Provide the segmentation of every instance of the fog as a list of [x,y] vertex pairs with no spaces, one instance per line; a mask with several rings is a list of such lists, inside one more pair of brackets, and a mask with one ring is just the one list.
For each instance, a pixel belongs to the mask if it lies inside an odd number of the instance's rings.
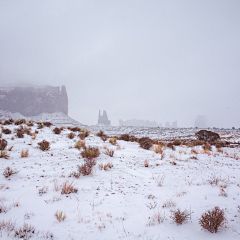
[[98,110],[106,110],[113,126],[118,124],[119,119],[125,120],[134,118],[160,122],[164,127],[166,120],[171,122],[178,120],[178,127],[193,127],[197,115],[206,115],[209,126],[222,127],[240,127],[240,113],[239,109],[240,93],[240,0],[165,1],[119,0],[106,0],[64,1],[60,0],[36,1],[18,1],[0,0],[0,84],[25,82],[40,85],[66,86],[69,100],[69,116],[84,124],[97,124]]

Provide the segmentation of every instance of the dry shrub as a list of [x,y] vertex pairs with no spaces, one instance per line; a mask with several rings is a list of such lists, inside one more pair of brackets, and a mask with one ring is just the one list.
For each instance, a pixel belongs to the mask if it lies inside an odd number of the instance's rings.
[[118,139],[120,140],[129,141],[130,136],[128,135],[130,134],[125,134],[121,135]]
[[104,135],[102,136],[101,137],[102,141],[104,141],[104,142],[109,138],[105,135]]
[[65,194],[76,193],[78,192],[78,189],[76,188],[74,188],[73,182],[71,182],[68,180],[67,180],[63,183],[62,187],[61,194]]
[[144,138],[140,138],[139,141],[140,147],[144,149],[149,150],[152,146],[153,145],[152,140],[147,137],[142,137]]
[[86,148],[85,141],[79,140],[81,141],[77,141],[75,144],[75,148],[79,149],[80,150],[82,148]]
[[118,143],[117,146],[117,150],[121,150],[121,147]]
[[11,134],[13,132],[9,129],[4,129],[3,128],[2,133],[7,134]]
[[7,145],[7,141],[5,139],[1,139],[0,142],[0,150],[4,150],[5,149]]
[[216,148],[216,149],[218,153],[223,153],[223,150],[219,147]]
[[15,121],[15,125],[17,125],[26,124],[26,120],[24,119],[18,119],[20,120]]
[[38,122],[38,129],[40,129],[44,128],[44,124],[40,122],[39,124]]
[[169,199],[165,201],[162,206],[163,208],[174,207],[176,206],[176,202],[171,199]]
[[157,181],[156,179],[157,185],[158,187],[162,187],[165,177],[165,175],[160,176],[162,177],[158,176]]
[[32,237],[32,236],[35,232],[35,227],[32,226],[32,225],[25,223],[24,222],[23,227],[21,227],[15,230],[15,237],[22,239],[28,239]]
[[100,163],[98,166],[100,170],[105,169],[103,170],[107,171],[113,167],[112,162],[111,164],[110,162],[106,164]]
[[222,196],[227,197],[227,185],[225,184],[220,184],[219,187],[220,187],[220,191],[219,195]]
[[44,186],[43,187],[39,189],[38,194],[41,196],[46,193],[47,193],[48,187]]
[[198,151],[194,149],[191,149],[191,154],[198,154]]
[[68,138],[71,139],[73,139],[75,136],[76,135],[72,132],[68,134]]
[[108,148],[104,150],[103,153],[111,157],[113,157],[115,151],[113,149],[109,148]]
[[145,167],[149,167],[149,160],[145,159],[144,164]]
[[189,147],[199,146],[204,144],[205,142],[202,140],[193,140],[187,143],[188,148]]
[[9,178],[13,175],[18,173],[18,171],[11,169],[13,168],[8,167],[4,170],[3,175],[5,178]]
[[5,151],[1,151],[0,159],[1,158],[3,158],[8,159],[9,157],[8,153]]
[[181,223],[186,222],[190,215],[190,213],[186,210],[182,211],[179,209],[175,210],[172,210],[171,213],[172,214],[171,217],[176,224],[183,224]]
[[0,230],[4,229],[8,232],[13,231],[15,228],[16,223],[11,221],[12,220],[4,221],[6,220],[1,220],[0,223]]
[[56,134],[60,134],[61,133],[61,129],[56,127],[53,129],[53,132]]
[[50,142],[49,142],[45,140],[43,140],[43,141],[38,143],[38,145],[39,145],[41,150],[43,151],[51,149],[50,148]]
[[63,211],[58,212],[57,210],[54,215],[59,222],[64,221],[66,218],[66,216],[63,212]]
[[216,141],[215,145],[217,149],[218,148],[225,147],[226,146],[226,142],[224,141]]
[[116,145],[117,143],[116,139],[117,140],[115,137],[113,137],[109,139],[109,143],[113,145]]
[[212,174],[211,172],[211,174],[207,180],[207,182],[213,186],[217,186],[221,181],[223,183],[227,181],[220,176],[222,175],[217,175],[217,174],[213,172]]
[[199,224],[201,225],[202,229],[205,229],[212,233],[218,233],[216,232],[220,229],[218,228],[222,228],[226,227],[227,221],[225,217],[224,211],[222,208],[222,210],[218,207],[216,206],[215,208],[206,212],[202,214],[201,218],[199,220]]
[[0,133],[0,138],[2,138],[2,133]]
[[28,157],[29,153],[29,152],[28,148],[27,150],[22,150],[21,153],[21,158],[25,158]]
[[207,143],[202,146],[203,150],[208,151],[206,150],[211,151],[211,145],[208,143]]
[[9,120],[5,120],[7,121],[4,121],[3,125],[11,125],[12,124]]
[[34,126],[34,121],[31,120],[27,122],[27,126],[32,127],[30,126]]
[[81,133],[77,136],[82,140],[86,139],[85,138],[85,134],[83,133]]
[[43,125],[47,127],[49,127],[53,125],[51,122],[43,122]]
[[78,174],[79,176],[82,175],[84,176],[92,174],[94,164],[95,166],[96,164],[96,160],[94,159],[84,159],[84,161],[85,163],[81,165],[78,165]]
[[104,132],[101,130],[95,135],[99,137],[105,136]]
[[83,140],[90,135],[90,131],[86,129],[81,129],[81,133],[78,135],[81,140]]
[[161,146],[159,145],[153,145],[152,148],[154,152],[158,154],[158,153],[161,154],[163,153],[163,150]]
[[78,127],[73,127],[71,128],[72,127],[68,128],[70,130],[74,132],[77,132],[82,130]]
[[60,129],[62,131],[66,129],[66,127],[65,126],[61,126]]
[[90,146],[85,148],[84,148],[82,152],[81,151],[81,156],[84,158],[88,159],[92,159],[98,157],[100,154],[99,148],[98,147],[94,147]]
[[161,213],[163,212],[158,211],[154,213],[153,216],[148,218],[149,221],[147,225],[150,225],[148,226],[164,223],[162,222],[166,219],[165,214],[165,212]]
[[24,130],[21,128],[20,128],[16,130],[17,134],[17,137],[20,138],[24,138]]

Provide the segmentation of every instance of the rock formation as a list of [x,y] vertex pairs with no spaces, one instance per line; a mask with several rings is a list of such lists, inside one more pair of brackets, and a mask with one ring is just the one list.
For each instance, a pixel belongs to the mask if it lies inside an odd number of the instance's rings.
[[42,113],[53,113],[58,111],[62,112],[67,115],[68,113],[68,98],[65,86],[59,87],[46,86],[40,87],[18,87],[0,87],[0,110],[6,110],[10,112],[18,112],[25,116],[34,116],[38,115]]
[[112,121],[108,120],[107,113],[104,109],[103,111],[103,115],[101,117],[100,109],[99,111],[98,124],[105,125],[111,125],[111,122]]
[[150,127],[158,127],[158,125],[156,121],[143,120],[139,120],[135,119],[129,120],[124,121],[120,119],[119,122],[119,126],[135,126]]
[[165,127],[168,128],[177,128],[177,119],[174,123],[173,121],[171,125],[170,122],[167,121],[165,124]]

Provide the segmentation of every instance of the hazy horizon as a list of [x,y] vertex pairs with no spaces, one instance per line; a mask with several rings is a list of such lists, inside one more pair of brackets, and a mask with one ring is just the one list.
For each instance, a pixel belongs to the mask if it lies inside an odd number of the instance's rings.
[[236,0],[230,1],[217,0],[211,1],[144,1],[140,0],[126,1],[111,1],[107,0],[99,1],[65,1],[61,0],[37,1],[14,1],[0,0],[0,84],[8,84],[22,82],[38,85],[66,86],[69,100],[69,116],[84,124],[91,125],[97,124],[99,110],[106,110],[112,125],[118,125],[119,119],[125,120],[136,119],[155,121],[165,126],[166,121],[173,122],[177,120],[179,127],[193,127],[197,115],[206,115],[209,127],[240,127],[240,114],[238,105],[240,98],[239,92],[240,82],[240,2]]

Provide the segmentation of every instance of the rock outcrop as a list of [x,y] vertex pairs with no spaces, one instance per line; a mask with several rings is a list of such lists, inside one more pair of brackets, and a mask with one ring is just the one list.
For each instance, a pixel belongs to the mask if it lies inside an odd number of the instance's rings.
[[142,120],[135,119],[123,121],[121,118],[119,121],[119,126],[134,126],[149,127],[159,127],[159,126],[156,121]]
[[104,109],[103,111],[103,115],[101,117],[100,109],[99,111],[98,124],[103,125],[111,125],[111,121],[109,119],[108,121],[107,113]]
[[195,134],[198,139],[201,140],[207,141],[210,142],[214,142],[220,139],[219,133],[218,135],[217,133],[205,130],[201,130]]
[[57,87],[48,86],[38,87],[18,87],[0,87],[0,110],[5,110],[11,112],[18,112],[25,116],[34,116],[38,115],[42,113],[53,113],[58,111],[62,112],[67,115],[68,113],[68,98],[65,86]]

